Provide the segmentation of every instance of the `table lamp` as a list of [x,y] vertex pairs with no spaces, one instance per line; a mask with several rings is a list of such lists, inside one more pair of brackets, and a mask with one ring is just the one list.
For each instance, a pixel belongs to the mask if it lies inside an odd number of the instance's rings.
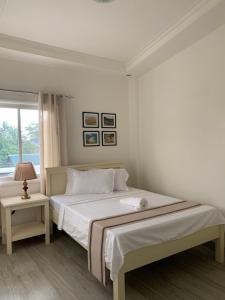
[[24,193],[21,199],[30,199],[30,196],[27,191],[28,189],[28,185],[27,180],[36,179],[37,177],[35,170],[32,163],[30,162],[25,162],[21,163],[17,163],[16,167],[14,175],[14,180],[19,181],[23,181],[23,187]]

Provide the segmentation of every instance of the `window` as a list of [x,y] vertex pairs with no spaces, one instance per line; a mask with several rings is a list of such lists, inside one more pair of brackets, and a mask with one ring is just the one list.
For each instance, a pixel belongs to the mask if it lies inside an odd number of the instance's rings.
[[39,137],[38,114],[38,110],[33,108],[14,107],[0,107],[0,176],[6,176],[13,173],[16,165],[19,162],[23,162],[27,161],[32,162],[35,168],[37,173],[39,173]]

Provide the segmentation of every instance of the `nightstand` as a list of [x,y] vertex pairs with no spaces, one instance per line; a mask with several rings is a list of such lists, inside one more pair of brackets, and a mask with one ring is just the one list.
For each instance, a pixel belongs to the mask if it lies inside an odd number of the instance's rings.
[[[6,253],[11,256],[12,252],[12,242],[15,241],[35,236],[45,234],[45,243],[48,244],[50,243],[49,220],[49,201],[48,197],[42,194],[38,193],[36,194],[32,194],[30,199],[23,200],[20,196],[13,197],[9,198],[5,198],[1,199],[1,208],[2,230],[2,243],[5,244],[6,242]],[[18,225],[12,226],[11,221],[11,215],[12,211],[23,209],[30,208],[32,207],[44,207],[44,222],[41,220],[36,221],[36,222],[20,224]]]

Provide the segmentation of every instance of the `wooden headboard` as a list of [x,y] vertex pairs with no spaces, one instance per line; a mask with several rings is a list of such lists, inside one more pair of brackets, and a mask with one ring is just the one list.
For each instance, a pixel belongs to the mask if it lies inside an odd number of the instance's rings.
[[72,168],[83,171],[88,170],[94,168],[99,168],[103,169],[112,168],[117,169],[115,168],[120,168],[124,165],[123,164],[119,162],[109,162],[105,163],[100,163],[76,165],[60,167],[46,168],[46,193],[48,196],[60,194],[64,194],[66,189],[67,175],[67,167]]

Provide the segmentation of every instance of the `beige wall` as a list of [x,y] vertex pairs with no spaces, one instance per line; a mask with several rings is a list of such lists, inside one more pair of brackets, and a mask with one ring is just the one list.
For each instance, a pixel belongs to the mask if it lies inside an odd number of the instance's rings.
[[[102,72],[79,68],[70,68],[64,69],[61,67],[53,67],[28,63],[4,60],[0,60],[0,88],[7,88],[27,90],[39,90],[72,95],[76,98],[72,100],[67,100],[68,124],[68,138],[69,160],[70,164],[77,164],[82,163],[119,160],[126,163],[128,160],[127,154],[128,148],[128,113],[127,108],[128,104],[127,89],[127,78],[120,76]],[[100,147],[84,148],[82,138],[82,111],[89,111],[117,113],[117,122],[118,146],[114,147]]]
[[198,200],[211,203],[225,209],[225,25],[205,38],[148,73],[138,79],[138,95],[137,99],[139,126],[140,176],[139,180],[142,186],[153,191],[186,199]]

